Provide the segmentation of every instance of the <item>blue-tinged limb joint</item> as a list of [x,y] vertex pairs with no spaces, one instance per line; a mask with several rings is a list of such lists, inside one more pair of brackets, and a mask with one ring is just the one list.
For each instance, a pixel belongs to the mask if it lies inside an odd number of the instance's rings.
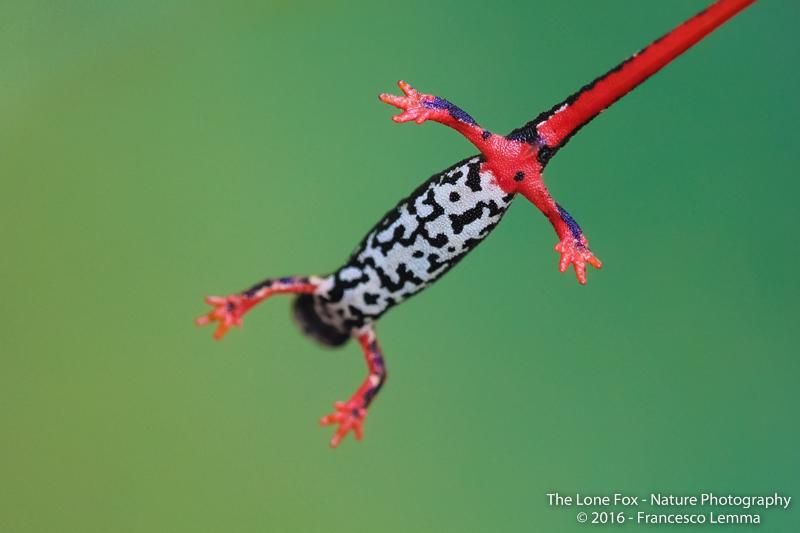
[[570,230],[574,238],[579,242],[581,241],[582,232],[581,228],[577,222],[573,218],[569,213],[558,204],[556,204],[557,209],[560,216],[562,220],[566,223]]
[[460,108],[445,99],[435,96],[433,100],[426,100],[423,105],[428,108],[433,109],[446,109],[453,118],[470,125],[477,125],[476,121],[470,115]]

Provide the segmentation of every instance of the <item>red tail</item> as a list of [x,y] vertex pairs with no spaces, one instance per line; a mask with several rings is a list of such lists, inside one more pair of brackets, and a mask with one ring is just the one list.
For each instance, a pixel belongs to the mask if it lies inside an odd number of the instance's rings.
[[565,144],[571,136],[598,114],[732,17],[756,0],[719,0],[603,75],[582,88],[577,92],[524,126],[512,132],[508,137],[540,145],[540,161],[544,165],[555,152]]

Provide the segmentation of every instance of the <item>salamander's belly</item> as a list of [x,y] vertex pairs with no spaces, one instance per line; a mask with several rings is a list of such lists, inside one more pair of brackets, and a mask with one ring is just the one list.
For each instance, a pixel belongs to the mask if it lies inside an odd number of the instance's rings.
[[324,280],[315,298],[315,309],[322,320],[340,330],[349,332],[373,321],[394,305],[417,293],[440,277],[488,235],[501,219],[513,198],[498,186],[490,172],[480,172],[481,157],[475,156],[433,176],[387,214],[365,237],[344,266]]

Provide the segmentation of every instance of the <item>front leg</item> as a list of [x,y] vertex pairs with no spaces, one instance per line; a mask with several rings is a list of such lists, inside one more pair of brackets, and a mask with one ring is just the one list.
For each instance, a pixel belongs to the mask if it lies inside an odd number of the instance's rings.
[[241,326],[244,314],[258,304],[275,294],[285,294],[314,293],[321,280],[316,277],[309,277],[291,276],[293,277],[275,278],[267,279],[240,293],[233,294],[225,297],[211,296],[206,297],[205,302],[214,307],[212,311],[196,319],[196,324],[200,326],[215,322],[219,323],[213,337],[218,340],[222,338],[231,326]]
[[337,447],[350,430],[354,432],[356,440],[361,440],[363,433],[362,425],[369,406],[385,382],[387,375],[383,358],[373,329],[369,328],[357,336],[363,352],[368,369],[368,376],[348,401],[334,403],[335,412],[323,417],[320,421],[321,425],[339,424],[339,426],[330,442],[331,447]]
[[560,240],[554,249],[562,255],[559,262],[559,271],[564,273],[571,263],[575,270],[577,278],[580,284],[586,284],[586,262],[598,269],[602,268],[602,263],[591,251],[581,228],[568,212],[555,202],[539,176],[533,177],[524,181],[518,190],[544,213],[552,224]]
[[478,148],[484,155],[489,156],[495,152],[497,142],[502,144],[505,139],[501,136],[495,135],[479,126],[471,116],[457,106],[442,98],[428,94],[420,93],[407,83],[401,80],[397,83],[405,96],[392,95],[384,93],[379,96],[380,100],[404,111],[400,114],[392,117],[395,122],[401,123],[411,121],[421,124],[427,120],[432,120],[453,128],[460,133]]

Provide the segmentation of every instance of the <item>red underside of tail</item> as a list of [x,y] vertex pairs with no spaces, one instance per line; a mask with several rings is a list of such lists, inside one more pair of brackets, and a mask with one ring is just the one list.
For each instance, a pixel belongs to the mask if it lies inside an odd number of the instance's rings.
[[680,25],[605,75],[589,84],[555,108],[547,115],[534,122],[540,141],[550,147],[557,149],[575,132],[599,113],[620,98],[732,17],[756,0],[719,0],[700,13]]

